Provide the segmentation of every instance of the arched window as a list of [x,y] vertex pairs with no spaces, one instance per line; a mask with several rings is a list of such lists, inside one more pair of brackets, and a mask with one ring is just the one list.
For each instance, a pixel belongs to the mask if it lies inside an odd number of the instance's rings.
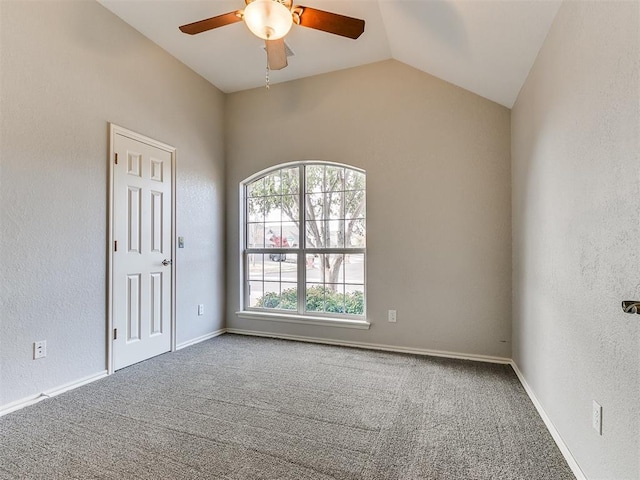
[[242,183],[243,231],[243,310],[309,317],[365,319],[365,314],[366,177],[364,171],[339,164],[315,162],[301,162],[281,165],[255,175]]

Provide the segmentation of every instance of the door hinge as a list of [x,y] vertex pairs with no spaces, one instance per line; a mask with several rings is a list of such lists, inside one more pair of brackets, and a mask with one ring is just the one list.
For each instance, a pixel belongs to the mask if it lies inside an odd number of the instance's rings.
[[116,327],[113,331],[113,340],[117,340],[117,329]]
[[117,241],[114,241],[114,251],[116,251],[117,253],[118,247]]
[[115,153],[115,163],[117,166],[118,162],[118,153]]

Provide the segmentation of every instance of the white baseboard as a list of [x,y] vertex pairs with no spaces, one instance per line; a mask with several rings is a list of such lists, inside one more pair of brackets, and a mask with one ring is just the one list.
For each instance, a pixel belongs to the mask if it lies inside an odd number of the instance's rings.
[[555,442],[576,478],[578,480],[587,480],[586,476],[573,456],[571,452],[553,423],[545,411],[532,389],[529,385],[515,362],[511,359],[510,364],[514,370],[519,380],[535,407]]
[[93,382],[107,376],[107,372],[105,369],[104,371],[91,375],[76,380],[62,385],[33,396],[18,400],[2,406],[0,406],[0,416],[2,416],[23,408],[27,406],[32,405],[48,398],[51,398],[63,393]]
[[313,343],[325,344],[375,350],[414,354],[418,355],[433,356],[468,360],[502,364],[510,364],[511,360],[507,358],[454,352],[434,350],[379,344],[358,342],[340,341],[323,338],[271,333],[233,328],[226,328],[227,333],[252,336],[275,338]]
[[226,327],[218,330],[187,341],[176,345],[176,351],[196,344],[218,336],[223,334],[227,331]]

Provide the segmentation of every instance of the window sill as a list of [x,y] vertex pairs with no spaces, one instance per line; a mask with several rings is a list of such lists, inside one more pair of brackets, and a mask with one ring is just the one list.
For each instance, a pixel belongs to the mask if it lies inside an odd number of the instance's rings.
[[360,329],[369,329],[371,324],[366,320],[362,320],[339,318],[318,317],[306,316],[282,313],[275,313],[251,311],[238,311],[235,315],[239,318],[254,320],[269,321],[310,325]]

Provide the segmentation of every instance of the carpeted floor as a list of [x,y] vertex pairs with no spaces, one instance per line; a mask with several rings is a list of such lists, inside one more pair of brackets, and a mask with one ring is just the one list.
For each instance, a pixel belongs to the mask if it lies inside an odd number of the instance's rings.
[[228,334],[130,367],[99,381],[0,418],[0,479],[391,479],[504,480],[513,479],[552,480],[575,479],[510,366],[335,347]]

